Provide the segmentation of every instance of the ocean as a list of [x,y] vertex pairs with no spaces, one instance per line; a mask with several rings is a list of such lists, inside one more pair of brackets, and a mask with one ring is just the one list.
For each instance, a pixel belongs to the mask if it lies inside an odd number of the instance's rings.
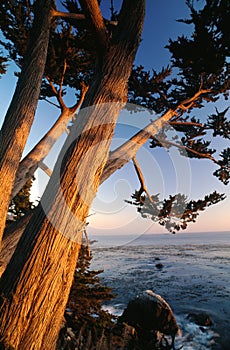
[[[113,288],[116,298],[105,304],[104,308],[116,315],[120,315],[129,301],[144,290],[150,290],[162,296],[170,305],[176,317],[183,334],[176,338],[176,348],[183,346],[183,350],[204,350],[209,349],[230,350],[230,232],[213,232],[211,233],[179,233],[175,235],[169,234],[145,234],[138,237],[130,235],[124,236],[90,236],[90,240],[97,240],[91,245],[93,256],[91,269],[105,269],[100,276],[102,283]],[[214,325],[210,327],[200,327],[186,317],[191,313],[199,313],[204,312],[210,316]]]

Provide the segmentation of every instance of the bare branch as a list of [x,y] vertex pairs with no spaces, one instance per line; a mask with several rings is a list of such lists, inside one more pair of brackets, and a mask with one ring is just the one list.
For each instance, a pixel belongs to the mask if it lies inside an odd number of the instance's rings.
[[106,27],[103,19],[99,5],[97,0],[79,0],[81,6],[84,12],[86,17],[89,21],[90,25],[92,28],[92,30],[96,35],[97,40],[100,45],[101,48],[104,48],[108,46],[108,39]]
[[211,90],[209,89],[204,90],[200,89],[197,93],[190,98],[183,101],[180,104],[176,109],[181,109],[183,113],[184,112],[192,107],[196,101],[200,96],[211,92]]
[[60,105],[58,105],[55,103],[51,101],[46,98],[43,100],[50,104],[60,109]]
[[176,121],[172,121],[168,123],[172,126],[193,126],[202,128],[203,126],[203,124],[202,123],[194,122],[182,122]]
[[[62,111],[63,110],[67,108],[62,97],[62,86],[61,84],[60,87],[59,92],[56,88],[51,80],[47,75],[46,78],[48,81],[51,88],[54,93],[55,97],[56,97]],[[62,83],[61,83],[62,85],[63,81],[64,77],[62,75]],[[64,73],[64,70],[63,71]]]
[[201,158],[205,158],[210,160],[216,164],[219,164],[217,160],[209,153],[201,153],[193,149],[188,147],[181,144],[178,144],[171,141],[165,140],[158,138],[157,137],[157,141],[161,143],[163,145],[165,144],[170,145],[176,147],[180,149],[186,150],[188,153],[192,153],[200,157]]
[[75,105],[70,108],[71,114],[72,114],[76,113],[77,110],[81,105],[89,88],[90,87],[83,82],[85,81],[82,81],[81,84],[81,95],[79,100]]
[[80,106],[84,98],[86,92],[88,88],[83,82],[82,84],[82,91],[80,99],[78,103],[73,107],[62,110],[60,116],[52,127],[34,147],[20,163],[16,176],[16,178],[11,196],[12,198],[17,194],[27,181],[27,180],[31,178],[38,167],[40,162],[46,157],[53,146],[58,139],[65,130],[66,126],[73,116],[73,115]]
[[122,167],[132,159],[135,155],[142,145],[146,143],[148,139],[157,134],[162,127],[164,123],[168,122],[176,113],[171,109],[161,117],[147,125],[147,126],[136,134],[126,142],[115,150],[111,152],[104,169],[103,173],[101,177],[101,182],[103,182],[118,169]]
[[149,199],[152,204],[153,202],[151,196],[148,191],[144,181],[144,177],[139,164],[135,155],[132,160],[139,180],[141,185],[140,189],[138,193],[138,196],[141,197],[142,193],[145,192]]
[[63,70],[61,79],[59,93],[58,92],[59,96],[62,96],[62,92],[64,79],[66,71],[67,66],[66,59],[64,59],[63,66]]
[[[64,12],[53,9],[52,12],[52,16],[54,17],[58,17],[68,19],[74,19],[74,20],[82,22],[82,21],[86,21],[86,18],[84,14],[72,13]],[[118,22],[116,21],[112,21],[105,18],[103,18],[104,21],[107,26],[108,24],[113,26],[117,26]]]
[[39,165],[40,169],[42,169],[50,178],[52,174],[52,170],[42,161],[38,163],[40,164]]
[[47,76],[46,77],[47,81],[48,81],[51,88],[55,96],[58,96],[58,92],[50,78]]
[[118,169],[122,167],[132,159],[143,144],[147,143],[147,140],[157,134],[164,124],[169,121],[172,117],[178,115],[177,110],[182,108],[182,114],[187,109],[186,105],[196,101],[202,94],[210,93],[210,90],[200,90],[192,97],[182,102],[175,110],[169,109],[164,115],[157,119],[158,120],[153,121],[122,145],[112,152],[111,152],[104,169],[103,173],[101,177],[101,183],[103,182]]
[[52,11],[52,16],[55,17],[59,17],[63,18],[74,19],[78,21],[80,20],[81,21],[86,19],[84,14],[70,13],[58,11],[54,9]]

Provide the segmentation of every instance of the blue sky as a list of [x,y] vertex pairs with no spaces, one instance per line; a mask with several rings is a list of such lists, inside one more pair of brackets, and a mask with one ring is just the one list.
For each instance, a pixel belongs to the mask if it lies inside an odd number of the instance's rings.
[[[174,193],[179,189],[183,188],[188,196],[195,199],[201,198],[206,194],[215,190],[228,195],[228,199],[221,203],[210,208],[206,212],[201,213],[197,223],[190,225],[187,231],[215,231],[230,230],[230,217],[228,213],[230,205],[230,195],[229,186],[225,186],[212,176],[215,166],[208,161],[184,160],[180,162],[177,155],[162,150],[153,152],[147,145],[138,153],[138,158],[143,170],[150,193],[160,193],[164,196]],[[125,203],[123,199],[128,199],[133,190],[139,188],[139,184],[131,163],[120,170],[102,185],[92,206],[89,231],[96,234],[132,234],[137,235],[145,233],[166,232],[160,226],[140,217],[135,208]],[[188,11],[184,0],[147,0],[147,9],[142,42],[136,58],[136,64],[141,64],[148,69],[160,69],[169,63],[169,54],[164,47],[168,41],[169,37],[174,38],[183,33],[189,33],[189,27],[184,24],[176,22],[176,19],[187,17]],[[59,111],[45,102],[40,102],[33,127],[26,147],[25,154],[29,150],[54,122],[58,115]],[[16,80],[14,76],[15,66],[11,64],[6,75],[0,81],[0,123],[3,119],[14,89]],[[138,128],[133,126],[133,121],[129,122],[126,115],[121,115],[115,135],[114,146],[126,140],[132,133],[136,132]],[[43,188],[48,179],[42,172],[38,170],[36,183],[34,189],[34,196],[38,195],[39,191]],[[47,158],[46,162],[51,166],[65,138],[64,134],[61,139]],[[71,105],[76,102],[74,95],[70,90],[66,97],[66,103]],[[141,118],[142,125],[138,122],[138,127],[142,127],[148,123],[150,116],[147,112],[145,118]],[[204,112],[209,114],[214,112],[214,107],[210,107]],[[219,109],[225,106],[224,102],[219,102]],[[115,0],[114,5],[121,2]]]

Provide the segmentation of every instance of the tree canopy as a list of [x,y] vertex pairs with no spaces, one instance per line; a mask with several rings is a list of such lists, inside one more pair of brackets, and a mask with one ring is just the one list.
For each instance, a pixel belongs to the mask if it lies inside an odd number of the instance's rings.
[[[23,349],[54,350],[73,279],[87,218],[92,202],[101,183],[117,170],[132,160],[141,185],[128,202],[135,205],[142,216],[149,218],[173,232],[187,228],[187,224],[196,220],[199,212],[224,199],[225,195],[215,191],[206,195],[201,199],[188,198],[182,193],[174,193],[162,200],[158,193],[150,194],[141,168],[137,160],[136,153],[150,139],[150,151],[154,152],[163,147],[167,149],[177,148],[181,156],[201,160],[208,160],[216,166],[214,175],[226,186],[230,178],[230,147],[221,150],[212,147],[212,138],[230,140],[229,106],[215,109],[215,103],[222,98],[228,101],[230,77],[229,63],[230,47],[228,31],[230,5],[228,0],[186,1],[190,14],[189,18],[178,20],[192,28],[192,35],[180,35],[176,40],[170,39],[166,47],[171,55],[171,62],[159,71],[153,68],[150,72],[140,65],[133,65],[140,44],[145,12],[145,0],[123,0],[120,9],[114,8],[113,3],[105,5],[111,17],[103,18],[103,2],[95,0],[67,0],[60,3],[52,0],[20,1],[3,0],[0,10],[0,25],[4,38],[1,43],[8,54],[7,60],[14,60],[20,69],[17,86],[1,130],[0,170],[1,174],[0,213],[1,231],[5,226],[5,219],[12,193],[16,194],[31,177],[39,166],[45,169],[44,159],[54,143],[66,127],[68,135],[52,171],[48,169],[50,180],[39,203],[23,232],[15,251],[0,280],[0,347]],[[38,98],[45,100],[60,109],[60,115],[54,125],[27,156],[20,160],[34,119]],[[116,149],[111,150],[111,144],[119,114],[124,108],[131,109],[132,114],[148,108],[156,118]],[[70,107],[66,107],[65,96],[71,87],[76,94],[76,102]],[[213,113],[208,116],[204,110],[208,103],[213,105]],[[176,136],[171,137],[170,128],[174,128]],[[202,117],[197,117],[197,111],[203,111]],[[14,189],[20,181],[20,188]],[[2,66],[4,71],[5,57]]]
[[[182,35],[175,40],[170,39],[166,47],[171,55],[171,61],[167,67],[162,67],[161,71],[146,71],[143,66],[134,66],[129,80],[128,101],[144,107],[158,114],[163,114],[170,110],[177,110],[169,122],[178,133],[178,140],[171,141],[167,139],[167,133],[165,129],[155,137],[150,135],[150,148],[167,147],[179,147],[182,156],[200,159],[208,159],[217,165],[214,175],[227,186],[229,179],[230,148],[226,148],[218,155],[216,150],[209,147],[211,143],[211,137],[218,137],[229,139],[229,132],[228,108],[222,111],[216,110],[211,116],[205,116],[201,119],[191,114],[196,112],[197,108],[203,108],[206,103],[215,103],[222,95],[227,101],[229,92],[229,47],[228,26],[229,4],[225,1],[207,1],[203,7],[198,2],[186,1],[190,11],[190,18],[177,20],[193,27],[193,31],[190,37]],[[68,91],[69,87],[74,88],[78,97],[82,82],[90,85],[95,69],[94,63],[97,53],[97,48],[90,29],[86,24],[80,4],[76,1],[65,1],[61,4],[67,12],[56,12],[57,20],[52,24],[47,58],[40,98],[53,103],[52,97],[56,98],[58,107],[62,110],[66,107],[63,98]],[[19,1],[19,7],[4,2],[1,11],[2,15],[1,28],[6,40],[2,44],[8,51],[10,57],[20,67],[23,61],[23,56],[26,50],[33,16],[33,5],[25,1]],[[108,33],[112,34],[116,27],[117,13],[112,5],[109,19],[105,20]],[[214,192],[203,199],[202,211],[205,207],[224,199],[223,195]],[[173,218],[170,225],[176,230],[188,227],[184,222],[194,221],[198,212],[195,205],[189,220],[186,213],[181,225],[173,224]],[[166,222],[161,220],[161,213],[157,219],[156,215],[151,216],[162,225]],[[158,201],[156,204],[159,210],[164,210],[164,205]],[[180,199],[184,204],[188,200],[181,194]],[[144,212],[144,208],[141,209],[141,202],[137,201],[139,210]],[[16,35],[14,28],[19,28],[20,35]],[[178,111],[180,104],[184,105]],[[166,203],[171,200],[165,199]]]

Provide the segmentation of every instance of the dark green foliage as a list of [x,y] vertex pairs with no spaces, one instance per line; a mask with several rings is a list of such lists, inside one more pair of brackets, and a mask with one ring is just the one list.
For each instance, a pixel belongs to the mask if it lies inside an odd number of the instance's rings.
[[224,149],[220,155],[221,159],[221,160],[217,161],[220,166],[220,168],[213,173],[214,175],[226,185],[229,183],[230,175],[230,148],[226,148],[228,149]]
[[133,201],[125,201],[128,203],[137,206],[137,210],[143,218],[147,218],[157,222],[168,230],[173,233],[182,229],[186,229],[189,222],[195,222],[198,216],[200,211],[204,211],[208,207],[221,201],[226,198],[224,194],[220,194],[215,191],[211,194],[206,196],[201,200],[192,200],[188,201],[188,198],[184,195],[179,193],[178,195],[169,196],[169,198],[162,201],[159,198],[159,194],[151,196],[152,201],[147,197],[145,195],[141,195],[139,191],[137,191],[132,195]]
[[18,193],[11,201],[9,209],[9,213],[13,214],[16,220],[18,219],[29,212],[34,208],[34,204],[30,201],[30,193],[32,185],[34,178],[30,179],[29,179],[23,187]]
[[1,76],[2,75],[6,73],[7,64],[7,60],[8,62],[7,58],[2,55],[0,51],[0,56],[1,54],[0,59],[0,78]]
[[224,138],[230,139],[230,121],[227,119],[226,114],[228,112],[229,108],[228,106],[224,111],[220,112],[216,109],[216,114],[213,114],[208,117],[206,128],[212,130],[213,134],[214,137],[219,136],[223,137]]
[[137,67],[133,67],[132,73],[129,80],[129,102],[143,106],[157,113],[161,113],[170,107],[170,101],[167,96],[171,83],[165,81],[167,77],[169,77],[172,72],[171,67],[162,68],[161,72],[157,73],[154,69],[151,73],[149,71],[145,71],[143,66],[139,66]]
[[[88,30],[84,28],[74,26],[75,20],[69,20],[66,22],[60,19],[52,23],[47,59],[40,97],[42,100],[56,95],[48,83],[47,78],[57,87],[62,88],[61,96],[65,94],[65,87],[70,87],[79,90],[81,81],[88,82],[92,74],[93,68],[95,61],[95,44]],[[30,2],[25,0],[13,2],[4,0],[0,9],[0,27],[6,40],[1,43],[8,52],[10,59],[14,60],[17,65],[21,67],[24,55],[26,51],[29,39],[33,18],[33,7]],[[70,7],[76,2],[71,1],[67,1],[62,4],[73,11],[79,13],[79,9]]]
[[176,41],[169,40],[168,48],[172,55],[172,64],[179,69],[179,75],[181,77],[174,80],[174,84],[179,87],[173,91],[184,100],[184,95],[192,94],[199,90],[199,88],[212,90],[206,97],[207,100],[214,100],[221,91],[227,99],[230,82],[230,67],[228,58],[230,55],[229,27],[228,24],[230,16],[230,8],[228,0],[211,0],[205,2],[204,8],[196,11],[194,4],[198,2],[190,1],[186,1],[189,7],[191,12],[189,20],[181,20],[182,22],[194,25],[194,31],[190,39],[184,36],[178,37]]
[[21,66],[23,57],[26,51],[28,43],[29,34],[32,26],[33,18],[33,6],[30,1],[20,0],[10,1],[6,0],[2,0],[0,8],[0,27],[4,36],[6,40],[1,42],[1,43],[9,53],[9,57],[14,60],[17,65]]
[[[191,26],[193,31],[189,37],[182,35],[175,40],[170,39],[166,47],[171,54],[171,65],[157,72],[153,69],[147,72],[143,66],[134,67],[129,80],[128,102],[138,104],[137,111],[144,107],[160,115],[173,108],[177,111],[168,124],[175,129],[176,133],[170,140],[167,126],[151,139],[150,148],[163,147],[167,148],[174,147],[178,148],[182,156],[199,159],[208,159],[220,167],[213,173],[223,184],[228,184],[230,176],[229,149],[223,150],[219,156],[212,145],[210,136],[229,139],[230,127],[230,122],[227,115],[228,107],[222,112],[217,111],[209,117],[204,115],[199,119],[191,114],[191,109],[202,108],[206,102],[214,102],[222,96],[228,98],[230,82],[230,37],[229,32],[230,2],[226,0],[206,0],[205,2],[188,0],[186,2],[190,10],[190,18],[178,21]],[[52,22],[48,55],[40,98],[45,99],[55,96],[65,95],[67,86],[73,88],[78,94],[82,80],[89,84],[95,69],[96,55],[96,43],[87,25],[87,21],[77,21],[72,18],[59,19]],[[33,3],[27,0],[13,1],[3,0],[0,9],[0,27],[6,40],[2,44],[8,51],[9,55],[20,67],[26,50],[30,31],[33,19]],[[77,0],[66,0],[61,3],[65,11],[79,14],[83,13]],[[110,8],[112,20],[120,21],[114,8],[115,2],[107,3]],[[109,21],[105,21],[109,36],[113,37],[115,28]],[[186,101],[201,91],[205,91],[191,102],[186,104]],[[51,88],[50,82],[52,82],[56,90]]]
[[102,285],[98,276],[104,270],[94,271],[90,270],[90,263],[92,258],[92,254],[88,246],[83,244],[81,248],[74,277],[74,281],[71,290],[67,307],[66,318],[67,324],[77,335],[80,331],[82,327],[87,327],[87,330],[91,330],[94,337],[100,336],[105,327],[112,326],[112,316],[107,312],[102,309],[102,302],[113,299],[114,295],[111,292],[111,288]]

